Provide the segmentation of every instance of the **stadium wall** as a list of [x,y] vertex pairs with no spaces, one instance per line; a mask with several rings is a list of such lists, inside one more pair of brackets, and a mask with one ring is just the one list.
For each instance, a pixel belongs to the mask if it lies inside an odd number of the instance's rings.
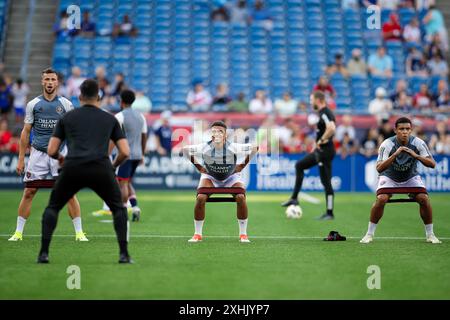
[[[138,167],[134,180],[134,184],[137,189],[153,189],[194,190],[199,180],[199,175],[191,164],[183,158],[176,158],[162,157],[155,153],[150,153],[145,156],[145,161],[143,166]],[[250,164],[243,173],[243,178],[249,191],[279,191],[286,192],[291,191],[295,181],[295,162],[304,156],[300,154],[290,155],[261,156]],[[369,158],[356,154],[342,159],[338,154],[333,162],[333,185],[336,192],[373,192],[376,186],[377,176],[375,168],[376,157]],[[450,192],[450,156],[439,156],[434,156],[437,163],[436,169],[427,169],[420,165],[419,171],[427,187],[430,192]],[[22,178],[16,175],[15,170],[17,163],[17,154],[2,153],[0,157],[0,189],[13,188],[19,189],[23,187]],[[303,190],[309,192],[323,190],[320,180],[318,169],[314,167],[306,172]]]

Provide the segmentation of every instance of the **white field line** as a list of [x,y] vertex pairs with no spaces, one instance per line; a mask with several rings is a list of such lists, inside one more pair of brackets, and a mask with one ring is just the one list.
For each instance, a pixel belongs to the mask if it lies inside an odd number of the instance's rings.
[[[311,236],[251,236],[250,234],[249,238],[260,239],[290,239],[295,240],[322,239],[325,237]],[[167,235],[145,234],[130,234],[130,238],[190,238],[190,235]],[[381,236],[379,237],[375,237],[375,239],[388,240],[424,240],[426,237],[409,237]],[[237,238],[237,236],[219,235],[206,235],[205,238]],[[116,238],[115,234],[107,235],[89,235],[89,238]],[[346,239],[361,239],[363,236],[347,236]],[[41,237],[41,235],[31,234],[33,235],[25,234],[24,237]],[[55,237],[74,237],[74,235],[52,235]],[[0,237],[10,237],[10,234],[0,234]],[[450,237],[439,237],[439,239],[446,240],[450,240]]]

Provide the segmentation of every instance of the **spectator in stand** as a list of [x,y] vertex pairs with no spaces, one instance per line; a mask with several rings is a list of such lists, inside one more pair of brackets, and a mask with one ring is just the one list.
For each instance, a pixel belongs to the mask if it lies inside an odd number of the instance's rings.
[[80,94],[80,89],[79,89],[81,84],[85,79],[86,78],[82,76],[82,72],[80,68],[76,66],[74,66],[71,71],[71,75],[68,79],[67,82],[68,98],[75,104],[76,101],[78,106],[78,98]]
[[266,94],[264,90],[260,89],[261,90],[256,90],[255,95],[255,97],[250,101],[249,108],[249,112],[255,114],[269,114],[272,112],[273,108],[272,102],[270,98],[266,97]]
[[247,7],[246,0],[238,0],[237,3],[231,2],[231,1],[226,3],[225,5],[227,8],[230,15],[230,22],[234,24],[242,24],[247,23],[248,19],[248,11]]
[[431,111],[432,103],[432,95],[429,91],[428,86],[427,84],[422,84],[421,83],[419,92],[416,93],[413,98],[413,105],[416,110],[422,113],[423,112],[429,112]]
[[390,97],[391,101],[395,104],[400,97],[401,94],[404,93],[408,96],[409,96],[408,86],[407,82],[403,79],[399,79],[396,83],[396,87],[394,91],[391,95]]
[[407,92],[400,92],[398,96],[393,105],[394,112],[395,111],[405,115],[409,114],[413,109],[412,103],[412,99],[405,93]]
[[81,23],[80,35],[82,36],[89,37],[94,37],[96,32],[96,26],[94,22],[90,20],[90,15],[88,11],[84,11],[83,14],[83,19]]
[[337,53],[336,55],[335,53],[335,59],[334,63],[329,65],[326,69],[325,71],[328,76],[332,76],[336,73],[340,73],[343,77],[347,78],[349,76],[349,72],[346,67],[343,60],[343,56],[341,53]]
[[363,139],[360,150],[360,153],[365,156],[368,157],[376,156],[378,153],[379,140],[379,136],[378,129],[376,128],[372,128],[368,130],[368,131],[365,138]]
[[434,35],[438,33],[441,39],[443,47],[445,52],[449,51],[448,50],[448,36],[444,21],[444,18],[441,12],[434,5],[430,6],[430,7],[428,12],[423,19],[423,22],[426,34],[426,41],[431,42]]
[[449,71],[447,61],[444,60],[439,52],[434,52],[432,58],[427,62],[427,66],[429,70],[431,76],[435,76],[448,77]]
[[7,84],[3,78],[0,78],[0,113],[1,117],[0,120],[6,119],[7,120],[8,119],[8,115],[10,112],[13,106],[14,98],[12,94],[11,89]]
[[386,118],[382,119],[381,123],[378,128],[379,139],[379,143],[381,143],[385,140],[391,137],[395,136],[395,132],[393,129],[392,123],[391,125],[389,122],[389,118]]
[[25,115],[25,109],[27,102],[27,96],[30,90],[28,84],[24,83],[22,79],[20,78],[19,77],[12,87],[12,94],[14,98],[14,100],[15,120],[16,124],[23,124],[23,120]]
[[390,56],[386,54],[386,49],[381,45],[377,50],[377,52],[370,55],[368,61],[368,65],[369,71],[372,75],[379,76],[392,77],[393,61]]
[[0,119],[0,152],[7,152],[9,149],[9,144],[12,137],[12,133],[9,129],[8,126],[8,122],[6,119],[2,119],[1,121]]
[[447,129],[447,126],[445,121],[441,121],[437,123],[436,127],[436,131],[431,136],[429,144],[430,150],[433,154],[445,154],[450,155],[450,133]]
[[416,47],[412,47],[408,50],[410,51],[407,57],[406,62],[406,72],[409,77],[417,76],[422,77],[426,77],[429,75],[426,60],[424,54],[420,51],[415,48]]
[[111,86],[111,95],[114,97],[118,97],[123,90],[127,88],[127,84],[126,86],[124,75],[121,73],[116,73],[114,80]]
[[153,130],[155,138],[156,150],[160,156],[171,156],[172,144],[172,128],[170,124],[170,120],[172,116],[172,112],[167,110],[162,112],[160,116],[160,121],[155,125]]
[[186,100],[187,104],[193,112],[204,112],[209,111],[212,100],[211,96],[208,90],[205,89],[201,81],[193,81],[193,89],[189,91]]
[[257,131],[256,138],[257,144],[259,147],[259,153],[264,154],[278,153],[280,148],[279,129],[275,122],[274,116],[267,116],[264,120]]
[[264,7],[264,3],[260,0],[256,0],[254,4],[254,8],[249,17],[249,23],[257,22],[261,22],[266,30],[267,31],[271,31],[273,27],[273,20],[269,11]]
[[435,5],[435,0],[415,0],[415,7],[418,12],[428,11],[427,10],[431,7],[429,6]]
[[397,10],[398,6],[399,6],[400,0],[378,0],[377,3],[378,6],[383,10],[393,10],[393,11]]
[[274,104],[276,113],[281,116],[289,116],[293,115],[297,113],[298,105],[298,101],[292,98],[290,92],[285,92],[282,99],[276,99]]
[[106,76],[106,71],[104,67],[100,66],[95,69],[95,77],[94,79],[98,82],[100,99],[103,100],[106,96],[110,94],[110,83]]
[[392,111],[393,107],[392,102],[391,100],[387,98],[387,94],[385,89],[382,87],[378,87],[376,90],[375,96],[376,96],[369,104],[368,110],[370,114],[374,115],[377,119],[378,123],[380,123],[383,118],[389,118],[390,112]]
[[356,139],[356,131],[352,124],[352,117],[349,115],[344,115],[342,118],[342,123],[336,127],[335,140],[339,141],[337,142],[342,142],[343,138],[346,133],[352,140]]
[[229,89],[227,84],[223,83],[216,86],[216,94],[213,99],[212,102],[212,106],[214,112],[214,110],[221,111],[226,111],[228,110],[228,106],[232,99],[229,94]]
[[365,62],[362,58],[361,50],[357,48],[356,48],[352,50],[352,56],[349,60],[347,64],[347,68],[350,75],[364,75],[364,77],[367,73],[367,66]]
[[331,109],[335,109],[336,105],[334,100],[336,96],[336,94],[335,90],[331,84],[330,85],[329,80],[327,76],[321,76],[318,81],[318,82],[313,88],[313,92],[317,91],[321,91],[325,93],[326,98],[328,106]]
[[286,118],[284,126],[279,128],[278,132],[280,139],[280,151],[286,153],[292,154],[301,153],[303,150],[303,143],[304,137],[299,125],[295,123],[295,121],[291,118]]
[[112,35],[113,37],[124,36],[128,36],[133,37],[137,36],[138,31],[131,21],[130,17],[127,14],[123,16],[123,18],[122,22],[120,25],[116,23],[113,27]]
[[416,44],[420,44],[421,42],[421,33],[419,23],[417,17],[414,17],[405,27],[403,33],[403,39],[404,39],[406,43]]
[[60,12],[60,16],[59,21],[58,21],[53,25],[53,29],[55,36],[59,37],[59,36],[63,37],[70,36],[74,36],[79,31],[75,29],[69,30],[68,27],[68,20],[69,16],[65,9]]
[[425,132],[424,128],[423,121],[417,118],[413,118],[412,121],[412,132],[411,134],[416,137],[417,137],[427,143],[429,142],[429,139]]
[[144,114],[150,113],[151,111],[152,105],[151,101],[145,94],[143,89],[141,88],[137,88],[136,91],[136,97],[135,101],[131,104],[132,109],[139,111]]
[[232,101],[228,106],[228,110],[231,112],[248,112],[248,103],[245,98],[245,93],[241,92],[237,95],[237,99]]
[[441,57],[444,57],[444,53],[447,53],[441,39],[440,35],[437,32],[433,37],[431,43],[426,44],[425,52],[427,56],[428,59],[431,59],[432,56],[437,53],[441,55]]
[[[402,39],[402,29],[400,24],[398,15],[395,13],[391,13],[390,15],[390,19],[389,21],[384,23],[382,29],[382,34],[384,41],[401,41]],[[388,2],[390,3],[395,2],[391,0]]]
[[441,79],[438,83],[436,92],[433,96],[433,111],[437,113],[445,113],[450,112],[450,94],[447,81],[445,79]]
[[228,22],[230,19],[229,13],[224,5],[221,6],[216,8],[211,12],[211,20],[214,21],[224,21]]

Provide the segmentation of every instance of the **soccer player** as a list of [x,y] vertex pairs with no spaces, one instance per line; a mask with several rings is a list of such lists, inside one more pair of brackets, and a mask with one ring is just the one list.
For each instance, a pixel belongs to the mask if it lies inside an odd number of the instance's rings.
[[[200,180],[198,188],[205,187],[236,187],[245,188],[244,184],[241,179],[241,172],[249,162],[252,156],[256,154],[258,147],[250,144],[240,144],[228,142],[226,134],[227,128],[226,124],[221,121],[217,121],[211,124],[211,134],[212,138],[209,142],[196,145],[187,146],[183,148],[183,154],[191,161],[201,174]],[[194,222],[195,232],[193,236],[189,241],[194,243],[202,240],[202,232],[205,216],[205,205],[208,198],[207,194],[198,194],[194,211]],[[246,243],[250,242],[247,233],[248,211],[244,194],[239,194],[235,196],[237,204],[237,216],[239,227],[239,242]]]
[[[47,147],[54,128],[57,122],[64,114],[73,109],[71,102],[65,98],[57,95],[57,91],[59,83],[57,72],[49,68],[42,71],[42,76],[41,83],[43,87],[43,93],[29,102],[26,107],[26,112],[23,129],[21,133],[19,151],[19,157],[16,170],[19,175],[24,174],[24,162],[25,152],[30,140],[30,133],[33,128],[33,139],[31,147],[30,155],[24,178],[25,186],[23,194],[18,210],[17,224],[15,233],[9,239],[9,241],[15,241],[22,240],[24,227],[27,220],[31,212],[32,201],[39,188],[44,186],[51,181],[46,180],[49,175],[53,181],[58,175],[59,164],[57,160],[50,158],[47,153]],[[82,224],[80,214],[80,206],[76,197],[74,196],[68,201],[68,211],[74,225],[76,236],[76,240],[83,241],[88,241],[82,229]],[[66,152],[66,147],[61,147],[62,154]]]
[[332,138],[336,130],[335,117],[331,110],[327,106],[325,95],[322,91],[315,91],[310,97],[312,107],[319,113],[319,121],[317,125],[317,130],[316,145],[315,149],[301,160],[297,162],[295,166],[296,170],[296,179],[294,189],[291,198],[282,204],[283,207],[287,207],[290,205],[298,205],[298,195],[301,190],[305,170],[318,164],[319,168],[321,182],[325,189],[326,203],[326,212],[317,219],[324,220],[330,220],[334,219],[333,209],[334,203],[334,191],[331,183],[332,175],[332,161],[336,153]]
[[[425,186],[417,170],[417,165],[419,161],[425,166],[431,168],[435,168],[435,162],[425,142],[419,138],[411,135],[412,127],[411,120],[405,117],[401,117],[395,123],[395,136],[388,138],[380,145],[376,168],[379,174],[377,190],[381,188],[423,188],[425,191]],[[414,200],[420,204],[420,215],[425,226],[426,237],[426,241],[435,244],[442,243],[434,234],[432,219],[432,209],[428,195],[426,192],[414,195]],[[384,212],[384,206],[391,197],[391,194],[378,194],[376,200],[371,209],[370,220],[367,233],[360,242],[366,244],[372,242],[377,225]]]
[[135,101],[135,95],[133,91],[129,90],[123,90],[120,95],[121,100],[120,104],[122,111],[115,115],[124,132],[130,148],[130,157],[119,167],[117,175],[122,195],[122,200],[126,208],[127,202],[130,201],[132,208],[132,221],[139,221],[140,217],[140,209],[137,204],[137,199],[135,191],[131,183],[131,181],[137,168],[143,161],[147,139],[147,125],[145,117],[138,111],[131,108],[131,104]]
[[[115,229],[120,249],[119,263],[132,263],[127,249],[128,237],[128,218],[127,211],[122,202],[120,189],[115,177],[114,170],[126,160],[130,153],[127,141],[117,119],[112,115],[101,110],[98,83],[92,79],[87,79],[80,86],[80,100],[82,107],[69,112],[58,121],[48,145],[48,153],[53,159],[57,159],[62,164],[62,168],[51,193],[48,205],[44,212],[42,220],[42,232],[41,247],[37,263],[49,263],[48,253],[52,235],[56,226],[59,212],[69,199],[80,190],[85,187],[90,188],[106,202],[112,211]],[[118,155],[112,164],[108,156],[109,143],[112,139],[118,150]],[[66,158],[59,151],[62,141],[68,142],[68,153]]]

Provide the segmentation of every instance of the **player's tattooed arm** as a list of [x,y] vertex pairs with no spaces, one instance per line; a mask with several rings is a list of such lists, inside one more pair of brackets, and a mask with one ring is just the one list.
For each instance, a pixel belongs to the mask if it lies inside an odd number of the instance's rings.
[[376,170],[380,173],[387,169],[390,165],[391,166],[394,161],[399,154],[405,150],[403,149],[407,147],[400,147],[390,156],[385,160],[378,161],[376,166]]
[[16,169],[17,174],[19,175],[23,174],[24,170],[24,163],[25,153],[28,146],[29,145],[31,129],[32,129],[32,124],[25,123],[20,136],[19,151],[18,163]]
[[404,152],[408,153],[410,156],[419,161],[425,166],[430,168],[434,168],[436,164],[434,159],[430,156],[432,155],[426,157],[424,156],[419,155],[411,149],[406,147],[402,147]]

